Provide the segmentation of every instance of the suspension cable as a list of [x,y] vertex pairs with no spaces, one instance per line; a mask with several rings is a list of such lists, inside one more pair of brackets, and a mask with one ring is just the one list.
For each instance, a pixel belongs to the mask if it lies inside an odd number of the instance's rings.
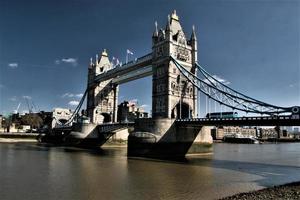
[[[287,108],[279,107],[259,101],[256,100],[252,98],[248,99],[244,98],[248,96],[244,95],[242,96],[244,97],[239,97],[238,95],[234,95],[224,91],[220,89],[213,84],[209,84],[196,76],[183,67],[171,56],[172,61],[174,62],[176,66],[180,71],[189,81],[190,82],[202,92],[207,95],[214,100],[227,106],[233,109],[236,109],[241,111],[257,113],[264,114],[272,115],[282,113],[292,112],[290,107]],[[228,99],[228,96],[232,97],[229,99],[245,108],[239,108],[221,101],[213,97],[208,93],[204,91],[196,84],[195,80],[191,80],[188,76],[192,76],[193,78],[198,80],[202,85],[206,85],[207,87],[212,88],[217,91],[225,95]],[[255,104],[254,106],[250,107],[251,106],[247,106],[242,102],[238,102],[237,99],[242,100],[249,103]],[[258,110],[256,109],[258,106],[262,106],[271,111]],[[230,89],[232,89],[222,83],[219,84],[225,85],[223,86]],[[182,71],[184,70],[187,73],[189,74],[187,75]],[[208,78],[207,77],[208,81],[213,82]],[[212,78],[216,81],[217,81],[213,76]],[[276,111],[272,111],[273,110],[271,109],[276,109]]]
[[75,116],[79,113],[80,109],[81,108],[87,94],[88,89],[86,89],[83,96],[82,97],[79,103],[75,109],[73,113],[66,123],[62,125],[64,125],[65,126],[70,124],[73,120]]
[[[272,112],[274,111],[261,111],[256,109],[256,107],[260,106],[264,106],[269,109],[273,108],[273,106],[266,106],[267,104],[260,105],[260,103],[247,99],[242,98],[232,94],[225,92],[218,88],[213,86],[202,80],[193,74],[183,67],[171,56],[171,59],[179,70],[185,77],[190,82],[198,89],[203,93],[208,96],[214,100],[227,106],[228,107],[242,111],[246,111],[254,113],[266,114],[270,115],[275,114],[290,112],[290,108],[285,108],[280,111]],[[217,99],[210,94],[206,91],[201,89],[200,84],[200,86],[196,84],[195,79],[196,79],[204,86],[205,85],[209,88],[213,88],[214,90],[219,92],[227,97],[228,97],[228,95],[232,97],[230,100],[234,100],[232,98],[234,98],[250,102],[257,105],[255,107],[251,107],[247,106],[240,102],[237,103],[243,108],[237,107],[236,107],[227,103]],[[194,80],[193,80],[188,76],[193,76]],[[282,108],[280,107],[276,107],[276,109]],[[234,101],[237,102],[237,100]],[[183,72],[185,71],[186,73]],[[243,109],[246,108],[248,109]]]

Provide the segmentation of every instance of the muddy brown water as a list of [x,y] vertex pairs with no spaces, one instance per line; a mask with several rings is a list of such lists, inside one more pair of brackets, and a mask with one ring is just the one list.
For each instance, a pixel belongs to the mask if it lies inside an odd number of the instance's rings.
[[214,151],[212,155],[189,156],[183,161],[166,161],[149,160],[126,158],[126,148],[118,147],[93,150],[65,147],[52,147],[30,143],[0,143],[0,200],[13,199],[43,200],[72,199],[94,200],[105,199],[128,199],[132,200],[149,199],[215,199],[239,193],[300,180],[300,143],[268,144],[259,145],[253,144],[214,144]]

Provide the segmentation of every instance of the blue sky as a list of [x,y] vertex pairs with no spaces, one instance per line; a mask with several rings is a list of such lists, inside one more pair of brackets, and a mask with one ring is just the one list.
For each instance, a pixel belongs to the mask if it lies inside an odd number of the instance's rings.
[[[240,1],[230,0],[189,0],[185,1],[179,0],[170,1],[164,0],[154,0],[150,1],[142,0],[130,1],[70,0],[60,1],[56,0],[42,1],[0,0],[0,113],[6,114],[15,110],[21,101],[20,111],[28,109],[24,99],[31,99],[40,110],[51,110],[55,107],[62,107],[73,108],[86,87],[89,58],[107,48],[110,57],[114,56],[124,61],[127,48],[134,52],[132,58],[141,56],[151,52],[151,38],[156,19],[160,27],[165,27],[167,15],[176,9],[185,32],[189,36],[194,23],[198,39],[198,60],[211,74],[215,74],[230,82],[230,86],[257,99],[276,105],[285,106],[300,105],[300,1],[294,0],[283,1],[251,0]],[[120,101],[124,100],[137,99],[140,105],[148,105],[145,110],[151,110],[151,77],[121,85],[120,90]]]

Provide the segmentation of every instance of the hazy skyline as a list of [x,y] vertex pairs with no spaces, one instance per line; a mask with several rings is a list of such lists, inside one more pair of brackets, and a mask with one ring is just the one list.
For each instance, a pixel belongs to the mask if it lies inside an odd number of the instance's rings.
[[[66,107],[74,109],[86,87],[87,79],[87,69],[90,57],[100,54],[105,47],[110,57],[115,56],[124,63],[127,49],[133,50],[134,54],[131,58],[139,57],[151,52],[151,37],[154,30],[154,22],[158,20],[158,26],[164,28],[167,21],[167,15],[176,9],[186,35],[190,37],[193,23],[195,25],[198,41],[198,61],[206,70],[228,82],[232,88],[236,89],[250,96],[269,103],[281,106],[300,105],[300,1],[217,1],[184,1],[176,0],[171,2],[166,0],[142,1],[70,1],[32,1],[0,0],[0,114],[13,112],[21,101],[20,111],[28,110],[25,99],[31,99],[40,110],[51,110],[55,107]],[[144,105],[146,110],[151,110],[151,77],[125,84],[120,86],[119,101],[137,99],[140,105]]]

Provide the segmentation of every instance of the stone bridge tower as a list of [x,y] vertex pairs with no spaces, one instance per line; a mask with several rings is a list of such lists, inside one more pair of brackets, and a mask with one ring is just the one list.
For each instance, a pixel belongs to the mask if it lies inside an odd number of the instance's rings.
[[185,78],[179,71],[169,57],[171,55],[183,65],[187,69],[194,74],[196,73],[195,64],[197,60],[197,41],[194,26],[190,39],[188,40],[180,24],[176,11],[175,11],[168,17],[168,21],[165,29],[158,30],[156,22],[155,25],[155,30],[152,37],[153,77],[152,114],[154,118],[182,118],[197,117],[197,90]]
[[105,72],[110,69],[111,69],[112,65],[109,60],[108,55],[105,49],[102,53],[99,59],[97,54],[95,62],[93,64],[92,58],[89,66],[88,75],[88,84],[87,107],[87,113],[90,118],[91,122],[98,124],[105,122],[116,122],[117,114],[118,86],[113,84],[111,80],[107,80],[99,83],[95,83],[94,78],[98,75]]

